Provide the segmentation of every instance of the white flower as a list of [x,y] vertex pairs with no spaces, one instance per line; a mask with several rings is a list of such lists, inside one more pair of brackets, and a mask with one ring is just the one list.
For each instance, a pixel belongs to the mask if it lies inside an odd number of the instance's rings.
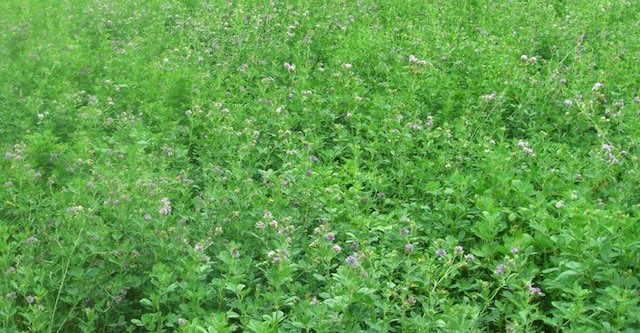
[[287,62],[286,63],[285,61],[284,66],[289,72],[295,72],[296,68],[297,67],[293,64],[291,64]]
[[604,87],[604,84],[599,82],[595,83],[592,89],[592,91],[598,91]]
[[426,61],[418,58],[416,56],[412,55],[410,55],[409,58],[409,62],[412,64],[422,65],[422,66],[426,65]]
[[487,102],[496,99],[497,95],[497,94],[494,90],[492,93],[481,96],[481,99]]

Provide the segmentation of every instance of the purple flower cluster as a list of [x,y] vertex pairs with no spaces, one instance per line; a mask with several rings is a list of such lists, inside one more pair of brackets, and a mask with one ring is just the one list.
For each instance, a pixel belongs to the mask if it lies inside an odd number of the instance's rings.
[[544,296],[540,288],[533,286],[529,286],[529,291],[531,295],[538,296]]
[[603,149],[607,158],[608,163],[611,164],[617,164],[620,162],[619,161],[615,155],[613,154],[614,146],[610,144],[606,143],[602,145],[602,149]]
[[414,245],[411,243],[407,243],[404,248],[405,250],[405,252],[409,253],[413,252],[414,248]]
[[276,265],[281,263],[285,260],[289,258],[289,252],[285,249],[278,249],[274,251],[273,250],[268,252],[267,256],[271,259],[273,264],[277,264]]
[[521,140],[517,143],[517,145],[526,155],[530,155],[535,156],[533,149],[530,148],[528,142]]
[[359,266],[359,262],[357,258],[353,255],[349,255],[345,260],[345,262],[349,265],[353,267],[355,267]]
[[171,203],[169,199],[170,198],[165,197],[160,200],[163,206],[160,208],[159,213],[162,215],[168,215],[172,212]]

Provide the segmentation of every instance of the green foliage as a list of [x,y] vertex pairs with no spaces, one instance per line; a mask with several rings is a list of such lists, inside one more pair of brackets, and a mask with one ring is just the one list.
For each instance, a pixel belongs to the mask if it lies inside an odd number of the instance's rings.
[[640,174],[640,80],[636,69],[640,59],[640,6],[634,1],[442,1],[253,1],[7,0],[0,2],[0,292],[0,332],[562,332],[634,332],[639,330]]

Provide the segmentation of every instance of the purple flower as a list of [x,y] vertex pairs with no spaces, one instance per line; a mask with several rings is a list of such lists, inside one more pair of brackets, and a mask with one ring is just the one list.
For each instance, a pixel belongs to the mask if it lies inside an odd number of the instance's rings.
[[406,236],[410,233],[409,232],[408,228],[401,228],[400,233],[400,235],[405,236]]
[[519,253],[520,251],[521,250],[517,247],[513,247],[511,250],[511,253],[514,255]]
[[5,155],[5,159],[9,160],[13,159],[13,154],[10,152],[6,152]]
[[474,261],[476,259],[475,255],[474,255],[470,253],[469,253],[465,255],[465,259],[469,261]]
[[32,236],[25,240],[25,243],[28,244],[33,244],[38,242],[40,240],[34,236]]
[[405,252],[409,253],[413,251],[414,249],[414,245],[410,243],[406,244],[404,248],[405,248]]
[[183,318],[179,318],[177,322],[179,326],[183,326],[186,325],[187,321],[187,320]]
[[345,260],[345,262],[349,265],[353,267],[355,267],[359,265],[359,263],[356,257],[352,255],[349,255]]
[[335,239],[335,235],[333,233],[329,233],[325,235],[325,239],[331,242],[333,242]]
[[535,295],[542,296],[545,295],[542,293],[540,288],[532,286],[529,286],[529,291],[531,295]]
[[33,304],[35,301],[36,300],[34,296],[30,295],[28,297],[27,295],[25,299],[28,304]]
[[457,254],[462,254],[464,251],[463,247],[459,245],[455,247],[454,250]]
[[338,245],[334,245],[332,248],[333,251],[337,253],[338,253],[342,251],[342,248]]
[[496,275],[500,275],[503,274],[504,270],[506,269],[506,265],[505,264],[501,264],[497,266],[494,272]]
[[446,250],[443,249],[439,249],[435,252],[438,257],[444,257],[447,253],[446,254]]
[[172,156],[173,154],[173,149],[171,147],[165,146],[162,149],[164,154],[168,156]]
[[355,251],[356,250],[357,250],[359,246],[358,242],[353,242],[350,247],[351,249]]
[[317,156],[313,155],[310,157],[310,161],[315,162],[317,162],[319,159]]

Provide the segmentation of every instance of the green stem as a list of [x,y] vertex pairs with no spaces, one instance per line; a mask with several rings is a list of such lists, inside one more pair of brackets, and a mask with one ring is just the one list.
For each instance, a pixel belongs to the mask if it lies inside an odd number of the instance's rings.
[[[81,228],[68,259],[64,269],[62,280],[60,284],[59,288],[52,313],[49,328],[49,332],[52,332],[52,330],[58,303],[61,295],[66,278],[71,259],[72,256],[76,249],[83,231],[83,228]],[[61,325],[56,332],[56,333],[60,331],[68,319],[68,315]]]
[[443,275],[434,285],[431,291],[431,294],[433,294],[438,285],[446,278],[454,265],[453,262],[448,268]]
[[493,294],[487,301],[482,309],[478,314],[475,321],[474,326],[477,325],[478,320],[487,309],[500,290],[506,285],[504,281],[503,281],[496,290],[495,290]]

